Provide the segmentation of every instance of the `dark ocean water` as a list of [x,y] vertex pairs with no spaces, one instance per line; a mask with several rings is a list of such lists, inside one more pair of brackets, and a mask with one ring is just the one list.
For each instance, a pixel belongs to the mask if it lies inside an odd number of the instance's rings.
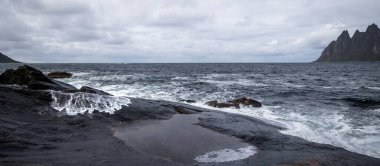
[[[198,101],[194,105],[209,108],[203,103],[210,100],[224,101],[240,97],[248,97],[253,98],[263,103],[264,107],[260,108],[245,107],[241,109],[219,109],[222,111],[236,113],[265,119],[269,122],[289,128],[281,133],[298,136],[311,141],[330,144],[342,147],[352,151],[380,158],[380,63],[311,63],[307,64],[29,64],[46,73],[52,71],[66,71],[74,73],[74,78],[61,80],[77,87],[85,85],[104,90],[117,96],[138,97],[143,98],[175,101],[188,100]],[[17,68],[16,64],[0,64],[0,72],[8,68]]]

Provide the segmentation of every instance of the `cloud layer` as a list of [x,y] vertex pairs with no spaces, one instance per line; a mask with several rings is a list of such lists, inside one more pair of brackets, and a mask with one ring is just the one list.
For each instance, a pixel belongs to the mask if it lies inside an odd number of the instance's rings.
[[0,51],[20,61],[27,62],[143,62],[309,62],[315,60],[326,45],[340,34],[342,30],[348,29],[352,33],[357,29],[364,31],[367,26],[372,23],[380,23],[380,0],[343,0],[339,1],[321,0],[240,0],[236,1],[224,0],[209,0],[205,1],[185,0],[85,0],[81,1],[71,0],[60,1],[50,0],[2,0],[0,4],[2,8],[0,12]]

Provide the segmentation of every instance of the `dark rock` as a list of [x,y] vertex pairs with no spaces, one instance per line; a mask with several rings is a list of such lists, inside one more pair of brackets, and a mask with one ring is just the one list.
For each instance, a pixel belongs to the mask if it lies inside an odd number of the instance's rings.
[[53,90],[73,90],[77,89],[75,87],[65,83],[53,80],[50,79],[46,76],[40,71],[34,68],[27,65],[22,65],[24,66],[20,66],[15,70],[11,69],[7,69],[5,72],[0,75],[0,83],[3,84],[11,84],[24,85],[31,89],[36,90],[44,90],[48,89]]
[[366,32],[360,32],[357,30],[351,39],[347,30],[342,32],[336,41],[332,41],[324,50],[319,58],[316,62],[330,62],[353,61],[380,61],[380,30],[376,24],[372,24],[367,28]]
[[70,78],[74,75],[72,73],[64,72],[52,72],[47,75],[49,78],[59,78],[57,79],[62,78]]
[[219,102],[215,100],[213,101],[209,101],[205,103],[207,105],[212,107],[221,108],[225,108],[234,107],[238,109],[239,108],[241,108],[237,105],[232,103],[219,103]]
[[168,107],[175,110],[178,114],[196,114],[202,112],[202,111],[195,109],[194,109],[187,107],[177,105],[169,104],[163,104],[160,106]]
[[82,86],[79,91],[82,92],[97,94],[102,95],[107,95],[112,96],[112,95],[108,93],[101,90],[96,89],[86,86]]
[[196,101],[195,100],[191,100],[187,99],[188,100],[183,99],[179,99],[181,100],[178,100],[178,102],[182,102],[191,103],[196,103]]
[[240,105],[247,106],[257,107],[261,107],[262,105],[261,103],[255,100],[249,98],[243,97],[244,98],[240,98],[229,101],[225,103],[220,103],[217,101],[211,101],[204,103],[207,105],[212,107],[221,108],[226,108],[233,107],[237,109],[241,108],[240,107]]
[[235,99],[231,101],[228,102],[235,104],[236,105],[252,106],[253,107],[261,107],[262,105],[261,103],[255,100],[249,98],[243,97],[241,98]]
[[364,99],[356,98],[344,98],[343,100],[347,102],[351,105],[357,107],[367,108],[380,107],[380,100],[367,99],[363,98]]
[[104,95],[113,96],[113,95],[108,93],[101,90],[100,90],[86,86],[82,86],[79,90],[66,90],[63,92],[72,93],[82,92],[96,94],[100,95]]
[[5,55],[0,52],[0,63],[21,63],[19,62],[14,60]]

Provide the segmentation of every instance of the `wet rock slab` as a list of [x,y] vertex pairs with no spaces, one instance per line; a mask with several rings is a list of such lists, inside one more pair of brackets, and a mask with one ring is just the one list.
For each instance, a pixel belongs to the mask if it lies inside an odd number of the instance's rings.
[[[129,146],[145,154],[155,157],[165,159],[176,162],[188,164],[199,162],[224,162],[244,159],[255,154],[255,149],[252,145],[242,142],[240,139],[213,131],[196,125],[199,121],[198,118],[208,115],[200,114],[190,115],[178,114],[167,120],[153,120],[138,122],[131,124],[125,124],[114,128],[116,137],[124,141]],[[242,152],[240,149],[248,149]]]

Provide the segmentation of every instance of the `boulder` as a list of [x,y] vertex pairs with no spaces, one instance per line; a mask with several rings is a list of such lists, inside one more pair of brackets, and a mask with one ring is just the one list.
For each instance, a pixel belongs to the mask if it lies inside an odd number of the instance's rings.
[[74,75],[72,73],[64,72],[52,72],[47,75],[49,78],[59,79],[60,78],[70,78]]
[[256,107],[261,107],[262,105],[261,103],[255,100],[249,98],[243,97],[241,98],[235,99],[231,101],[228,102],[230,103],[234,103],[232,104],[239,105],[250,106],[254,107],[258,108]]
[[89,93],[101,95],[113,96],[113,95],[101,90],[96,89],[91,87],[86,86],[82,86],[78,91],[78,89],[74,90],[66,90],[63,92],[70,93],[76,93],[80,92]]
[[215,100],[213,101],[209,101],[205,103],[207,105],[212,107],[221,108],[225,108],[234,107],[238,109],[239,108],[240,108],[239,106],[232,103],[219,103],[219,102]]
[[239,98],[225,102],[219,102],[215,100],[213,101],[209,101],[205,103],[207,105],[212,107],[221,108],[229,108],[233,107],[237,109],[241,108],[240,107],[240,105],[247,106],[251,106],[257,108],[262,106],[263,105],[259,102],[255,100],[249,98],[243,97],[244,98]]
[[27,65],[21,65],[23,66],[19,66],[16,70],[11,69],[7,69],[5,72],[0,75],[0,83],[3,84],[14,84],[27,86],[29,88],[33,90],[77,90],[74,86],[61,82],[53,80],[44,75],[42,72],[34,68]]
[[97,94],[102,95],[107,95],[112,96],[112,95],[108,93],[101,90],[100,90],[86,86],[82,86],[79,91],[82,92]]

